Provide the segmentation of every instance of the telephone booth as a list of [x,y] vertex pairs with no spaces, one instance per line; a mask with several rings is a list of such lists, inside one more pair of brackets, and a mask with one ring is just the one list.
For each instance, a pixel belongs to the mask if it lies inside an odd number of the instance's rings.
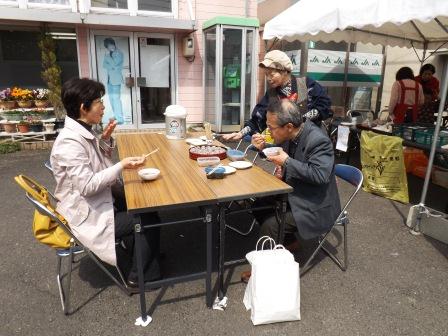
[[204,54],[204,97],[205,121],[210,122],[214,131],[219,132],[231,132],[241,130],[245,120],[250,118],[251,110],[255,104],[256,96],[256,87],[258,33],[259,19],[231,17],[217,17],[205,22],[203,28]]

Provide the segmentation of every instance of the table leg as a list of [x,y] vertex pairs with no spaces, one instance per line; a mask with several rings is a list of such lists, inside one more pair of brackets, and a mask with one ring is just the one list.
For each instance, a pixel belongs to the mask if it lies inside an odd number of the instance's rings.
[[142,249],[143,229],[141,225],[141,219],[139,215],[139,222],[135,224],[134,231],[135,229],[135,243],[136,247],[135,251],[137,258],[137,262],[138,284],[139,288],[140,304],[141,318],[144,323],[150,317],[147,316],[146,309],[145,288],[144,281],[143,266]]
[[281,196],[281,200],[277,202],[279,203],[276,209],[281,209],[279,216],[279,229],[278,233],[277,242],[279,244],[283,244],[284,237],[285,225],[287,206],[287,195],[285,194]]
[[206,290],[206,304],[208,308],[212,308],[212,291],[211,287],[212,265],[212,251],[213,247],[212,234],[213,223],[212,216],[212,208],[205,208],[206,234]]
[[224,296],[224,270],[225,248],[225,210],[225,206],[221,205],[219,208],[219,254],[218,277],[218,297],[221,302]]

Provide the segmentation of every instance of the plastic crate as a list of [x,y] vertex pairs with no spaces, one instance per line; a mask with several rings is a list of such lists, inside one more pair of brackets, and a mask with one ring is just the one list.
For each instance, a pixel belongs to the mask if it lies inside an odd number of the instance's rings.
[[401,137],[406,140],[411,141],[415,141],[415,135],[417,131],[421,131],[428,130],[428,128],[423,126],[409,125],[403,125],[402,128],[402,133]]
[[392,124],[392,134],[395,136],[401,137],[402,135],[402,125],[400,124]]
[[420,144],[427,145],[431,145],[433,136],[433,131],[431,130],[416,130],[414,136],[414,141]]
[[[414,132],[414,141],[420,144],[426,145],[430,146],[431,145],[433,141],[433,137],[434,129],[428,129],[426,130],[418,130]],[[441,130],[439,134],[438,141],[437,139],[436,146],[439,147],[443,146],[447,144],[448,144],[448,131],[446,130]]]

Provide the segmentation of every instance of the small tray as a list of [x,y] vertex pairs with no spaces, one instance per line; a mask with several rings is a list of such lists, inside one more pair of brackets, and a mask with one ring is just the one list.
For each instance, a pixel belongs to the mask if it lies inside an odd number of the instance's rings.
[[216,156],[212,156],[208,157],[199,157],[196,159],[199,166],[204,167],[210,166],[214,166],[220,163],[220,158]]

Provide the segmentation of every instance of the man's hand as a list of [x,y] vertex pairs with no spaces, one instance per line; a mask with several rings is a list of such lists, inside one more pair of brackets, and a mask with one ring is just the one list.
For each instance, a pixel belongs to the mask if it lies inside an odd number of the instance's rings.
[[280,150],[278,155],[267,156],[267,159],[276,165],[281,166],[283,166],[287,158],[289,157],[287,153],[281,149]]
[[253,136],[252,134],[251,143],[252,145],[256,147],[259,151],[263,150],[265,147],[266,142],[265,140],[265,136],[261,134],[257,133],[256,132]]
[[143,166],[143,165],[145,162],[146,158],[143,156],[139,156],[137,157],[130,157],[124,158],[121,162],[123,169],[134,169]]
[[233,132],[235,133],[226,134],[221,137],[226,141],[233,140],[239,140],[243,137],[241,133],[239,132]]
[[115,119],[110,119],[106,127],[105,127],[101,138],[104,140],[108,141],[110,139],[111,135],[113,132],[118,123],[117,122]]

